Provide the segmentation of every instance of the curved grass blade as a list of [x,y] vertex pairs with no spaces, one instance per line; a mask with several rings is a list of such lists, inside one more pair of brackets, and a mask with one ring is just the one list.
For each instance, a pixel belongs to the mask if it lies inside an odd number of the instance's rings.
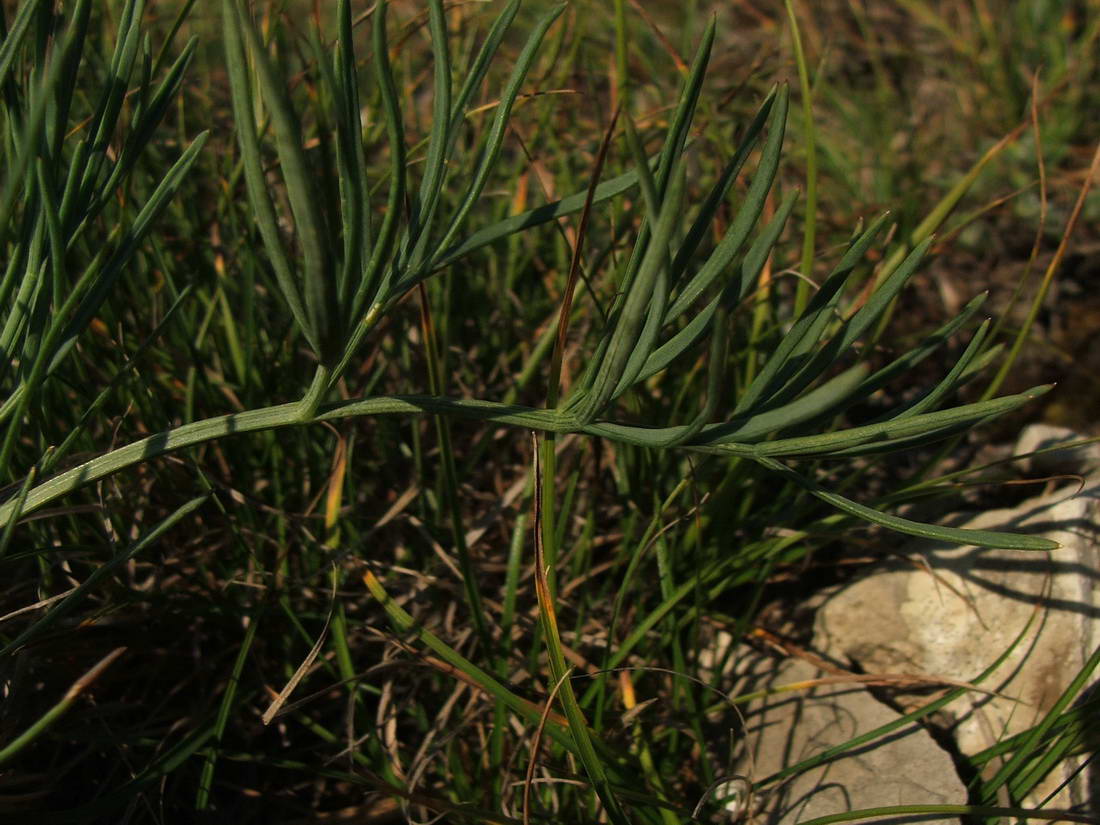
[[669,126],[668,132],[659,157],[655,181],[658,196],[663,199],[671,180],[674,169],[680,162],[686,142],[687,134],[693,119],[713,45],[716,31],[716,20],[713,16],[709,21],[704,31]]
[[[781,408],[730,422],[701,427],[697,431],[700,435],[692,440],[691,446],[700,448],[716,444],[732,445],[730,452],[740,455],[752,454],[753,448],[749,440],[762,438],[768,434],[817,416],[822,409],[835,403],[861,381],[867,370],[864,365],[857,365],[828,382],[821,387],[792,403]],[[611,422],[599,422],[584,427],[584,432],[637,446],[657,448],[683,444],[696,433],[688,434],[690,425],[655,428],[627,425]]]
[[796,204],[800,194],[798,190],[794,190],[785,197],[773,217],[750,247],[742,262],[740,277],[737,282],[730,282],[725,289],[724,300],[731,304],[738,303],[744,300],[751,290],[756,287],[761,273],[775,244]]
[[113,51],[99,104],[89,127],[89,162],[82,170],[80,187],[84,201],[92,201],[100,188],[98,184],[103,167],[108,158],[108,149],[115,134],[141,40],[141,19],[145,4],[139,0],[128,0],[121,13]]
[[[363,146],[359,89],[353,41],[350,0],[339,0],[337,11],[338,38],[333,70],[334,86],[337,160],[340,195],[343,217],[343,245],[344,255],[339,275],[338,290],[340,306],[349,313],[352,288],[362,276],[370,250],[371,236],[370,206],[367,178],[367,165]],[[344,324],[358,320],[354,315],[341,319]]]
[[[390,621],[398,632],[411,634],[443,660],[474,683],[482,690],[529,722],[539,723],[541,712],[537,705],[516,695],[492,676],[464,657],[430,631],[418,624],[414,618],[391,598],[375,575],[368,570],[362,577],[368,589],[389,616]],[[550,720],[546,730],[556,742],[574,753],[576,747],[572,737],[560,718]]]
[[[446,137],[443,147],[443,167],[440,182],[435,188],[435,197],[424,210],[423,227],[419,232],[415,245],[397,292],[402,292],[427,278],[433,268],[437,269],[442,265],[436,257],[428,254],[427,249],[431,239],[430,229],[442,198],[442,181],[446,176],[446,162],[451,159],[467,113],[467,107],[475,91],[479,89],[498,50],[519,9],[520,0],[511,0],[494,21],[486,38],[474,59],[459,91],[444,118]],[[439,126],[439,115],[434,115],[432,145],[434,147],[435,131]],[[451,89],[448,83],[448,100]],[[426,259],[431,259],[431,263],[425,264]],[[433,42],[438,35],[433,33]]]
[[643,381],[664,369],[675,359],[699,341],[711,327],[711,322],[722,301],[723,296],[717,295],[708,304],[679,331],[651,353],[635,379],[636,383]]
[[[53,311],[49,325],[42,333],[41,340],[32,356],[32,363],[23,382],[25,387],[12,413],[14,425],[8,427],[0,452],[0,473],[5,473],[20,428],[14,424],[22,420],[28,406],[48,372],[49,365],[59,356],[63,358],[98,310],[137,249],[142,238],[171,198],[203,148],[209,133],[202,133],[197,137],[164,177],[135,218],[112,258],[102,270],[98,264],[103,259],[98,257],[71,288],[62,305]],[[65,324],[71,312],[74,318]]]
[[722,438],[706,444],[708,448],[721,448],[725,446],[736,446],[739,455],[747,445],[753,455],[783,457],[832,455],[837,450],[896,439],[919,436],[939,428],[978,421],[1002,415],[1027,403],[1049,391],[1051,385],[1043,385],[1016,395],[1005,396],[985,402],[978,402],[949,409],[916,416],[898,421],[886,421],[822,434],[781,439],[753,445],[734,444]]
[[[656,265],[656,274],[644,322],[628,358],[622,374],[612,394],[611,399],[618,397],[636,382],[638,374],[654,350],[664,321],[669,293],[669,283],[668,260],[666,252],[667,247],[663,248],[654,244],[653,251],[654,257],[658,259]],[[668,190],[666,207],[673,216],[678,216],[682,208],[684,181],[682,173],[677,172],[674,181]]]
[[36,15],[40,14],[42,8],[47,5],[48,0],[32,0],[21,4],[12,22],[0,44],[0,86],[7,83],[16,56],[30,28],[31,23]]
[[[200,155],[209,137],[209,132],[203,132],[196,137],[163,177],[133,220],[120,241],[119,247],[98,275],[99,266],[93,263],[81,278],[94,278],[94,284],[65,329],[64,335],[50,354],[50,370],[54,370],[61,359],[65,357],[102,305],[114,284],[121,275],[155,222],[174,196]],[[62,320],[72,308],[73,300],[81,294],[82,288],[79,281],[67,297],[66,304],[55,314]]]
[[1042,551],[1056,550],[1061,546],[1056,542],[1042,537],[1013,533],[957,528],[922,523],[878,511],[826,490],[812,480],[803,476],[776,460],[765,456],[755,456],[754,461],[794,483],[821,500],[848,514],[904,534],[962,545],[972,545],[991,548]]
[[949,705],[983,682],[999,669],[1027,636],[1038,614],[1033,611],[1025,625],[1004,651],[988,666],[976,676],[968,681],[970,687],[953,688],[944,695],[913,711],[838,745],[831,747],[800,762],[786,767],[754,783],[753,790],[759,790],[789,777],[799,775],[848,751],[869,743],[920,720]]
[[1086,686],[1093,672],[1100,664],[1100,647],[1097,647],[1039,724],[1032,728],[1021,742],[1012,757],[1005,762],[989,781],[982,783],[981,792],[983,801],[990,802],[996,800],[998,792],[1004,785],[1018,778],[1034,755],[1042,739],[1067,709],[1074,699]]
[[971,319],[987,298],[988,293],[982,293],[967,303],[959,314],[926,337],[920,344],[902,355],[870,376],[852,395],[853,402],[866,398],[888,383],[916,366],[946,342]]
[[[586,201],[587,192],[579,192],[564,198],[510,217],[475,232],[456,245],[443,251],[431,264],[431,271],[438,271],[451,265],[464,256],[490,245],[509,236],[581,211]],[[625,193],[638,185],[638,172],[632,171],[608,180],[597,186],[592,197],[592,204],[601,203]],[[403,289],[410,287],[428,275],[422,275],[415,280],[405,281],[399,286]]]
[[923,396],[901,411],[890,416],[894,420],[902,420],[934,410],[950,392],[957,388],[979,356],[983,353],[982,349],[990,326],[988,319],[982,323],[959,359],[942,381]]
[[432,124],[424,173],[416,200],[412,204],[407,242],[415,244],[407,268],[411,270],[418,269],[424,257],[433,216],[440,200],[444,182],[446,158],[451,145],[452,113],[451,90],[451,64],[445,17],[441,0],[429,0],[428,7],[429,30],[432,44],[434,79],[432,110]]
[[[148,100],[142,99],[134,114],[131,127],[124,145],[107,181],[101,187],[100,202],[108,200],[117,186],[130,175],[138,158],[147,147],[166,114],[176,100],[185,73],[191,63],[197,48],[198,42],[197,36],[188,42]],[[90,207],[99,211],[103,204]]]
[[758,111],[733,155],[727,163],[721,175],[709,192],[696,217],[682,242],[671,267],[674,287],[686,269],[692,255],[694,255],[731,187],[741,170],[751,151],[755,146],[780,93],[778,89],[773,88]]
[[722,391],[725,378],[728,355],[728,313],[723,309],[718,312],[714,322],[711,338],[711,345],[708,358],[707,392],[706,401],[694,420],[687,427],[686,431],[666,444],[665,447],[674,447],[686,443],[696,436],[717,413],[719,404],[724,395]]
[[100,582],[156,542],[169,530],[207,501],[210,496],[204,495],[188,501],[137,539],[128,547],[95,569],[63,599],[51,607],[49,611],[7,644],[0,651],[0,656],[7,656],[32,641],[75,608]]
[[[583,423],[589,423],[604,410],[618,388],[635,349],[663,270],[667,263],[667,249],[679,217],[678,204],[670,198],[663,202],[655,230],[632,282],[622,287],[626,292],[621,309],[603,353],[598,353],[599,369],[592,374],[592,385],[582,404],[577,407],[576,416]],[[637,369],[641,368],[643,362],[637,364]]]
[[62,699],[53,706],[25,731],[0,750],[0,765],[4,765],[39,737],[63,715],[67,712],[85,690],[98,679],[100,675],[126,651],[127,647],[117,647],[109,653],[68,688]]
[[[389,54],[386,30],[386,15],[389,4],[384,2],[375,11],[372,35],[374,64],[385,118],[390,157],[390,186],[385,215],[364,274],[352,301],[351,320],[358,319],[367,307],[367,301],[371,300],[371,310],[381,306],[389,297],[388,283],[396,275],[391,258],[397,235],[399,217],[405,207],[406,189],[406,147],[401,112]],[[351,344],[345,348],[342,364],[358,344],[358,337],[353,336]],[[358,329],[363,330],[374,320],[369,312]]]

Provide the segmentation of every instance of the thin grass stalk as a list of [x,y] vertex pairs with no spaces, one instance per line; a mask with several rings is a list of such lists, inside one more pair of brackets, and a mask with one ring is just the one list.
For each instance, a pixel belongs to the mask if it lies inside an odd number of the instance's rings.
[[253,107],[255,101],[245,48],[244,24],[239,14],[237,0],[222,0],[223,33],[234,118],[248,196],[264,246],[282,296],[298,327],[315,353],[322,352],[322,341],[304,304],[290,258],[283,243],[277,217],[269,194],[261,153],[261,146]]
[[[803,48],[798,20],[791,0],[784,0],[785,7],[790,27],[802,100],[803,120],[803,135],[806,153],[806,205],[801,260],[801,272],[805,278],[812,278],[816,238],[817,192],[817,168],[816,135],[813,116],[813,89],[810,81],[807,61]],[[809,285],[800,279],[797,287],[794,309],[796,315],[801,314],[809,299]]]
[[1014,338],[1008,353],[983,395],[983,399],[991,398],[997,393],[1018,359],[1021,350],[1042,308],[1044,300],[1062,263],[1068,249],[1069,242],[1075,231],[1088,194],[1100,168],[1100,144],[1098,144],[1075,203],[1054,255],[1046,269],[1038,291],[1032,302],[1026,319]]
[[60,701],[59,701],[29,727],[0,750],[0,765],[7,763],[42,735],[67,712],[81,695],[119,658],[125,653],[127,647],[117,647],[109,653],[70,686]]
[[[479,585],[480,579],[466,542],[459,499],[458,481],[449,419],[442,415],[434,415],[443,473],[443,493],[451,527],[452,539],[462,575],[467,604],[483,654],[490,663],[494,658],[494,645],[485,617],[485,609],[481,596]],[[434,395],[442,395],[444,389],[442,375],[443,363],[437,339],[436,328],[431,316],[426,289],[422,283],[417,288],[420,300],[421,314],[421,326],[425,347],[430,389]]]
[[[540,450],[536,449],[534,537],[535,543],[535,583],[541,621],[552,677],[561,687],[559,698],[569,723],[568,730],[573,740],[576,752],[608,817],[614,825],[631,825],[613,790],[603,763],[596,752],[588,726],[572,688],[558,630],[554,596],[549,585],[550,561],[544,550],[546,539],[554,540],[553,522],[546,519],[543,510],[544,490],[547,485],[540,458]],[[551,478],[549,486],[555,484]]]
[[244,40],[254,65],[261,93],[273,126],[287,197],[294,220],[297,239],[302,251],[301,290],[304,308],[320,347],[317,355],[329,366],[342,342],[337,303],[337,279],[332,258],[333,240],[322,209],[313,174],[301,143],[302,133],[299,119],[288,97],[284,80],[275,69],[262,42],[238,5],[234,3]]
[[214,741],[206,751],[195,800],[195,809],[200,811],[207,810],[220,746],[231,714],[235,706],[236,695],[244,669],[259,627],[262,611],[258,611],[251,617],[228,680],[219,706],[212,737]]
[[463,197],[439,243],[439,247],[445,249],[454,241],[468,214],[479,198],[499,157],[511,112],[523,82],[533,64],[541,43],[549,29],[565,10],[565,5],[559,5],[548,12],[537,22],[517,59],[512,73],[503,91],[479,162],[472,176],[472,181]]

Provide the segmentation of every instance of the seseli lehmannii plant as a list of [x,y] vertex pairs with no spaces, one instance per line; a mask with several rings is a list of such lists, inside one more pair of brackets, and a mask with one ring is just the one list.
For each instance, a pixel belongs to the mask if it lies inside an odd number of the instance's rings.
[[[646,447],[741,457],[783,474],[843,511],[899,531],[986,546],[1048,549],[1049,542],[1034,537],[923,525],[857,504],[814,483],[783,464],[781,459],[854,457],[913,447],[939,440],[1020,406],[1045,389],[944,409],[941,404],[991,358],[981,348],[984,326],[955,367],[924,396],[871,424],[829,431],[831,418],[905,373],[963,326],[979,308],[980,298],[920,344],[876,372],[857,362],[831,377],[829,370],[851,356],[923,260],[928,241],[911,250],[856,312],[843,319],[836,315],[844,287],[887,221],[884,215],[859,232],[832,272],[729,410],[723,391],[722,339],[732,309],[749,294],[796,201],[792,192],[750,242],[777,170],[788,104],[786,89],[773,90],[687,228],[682,229],[686,143],[715,31],[708,26],[657,157],[643,158],[634,140],[636,170],[594,186],[591,201],[595,205],[638,187],[647,214],[618,280],[618,297],[605,330],[590,351],[581,383],[554,409],[539,409],[489,400],[427,395],[384,396],[325,403],[327,393],[378,322],[411,289],[475,250],[580,210],[587,199],[584,191],[472,232],[465,227],[500,154],[508,119],[543,38],[563,9],[559,6],[537,22],[510,74],[473,169],[459,181],[449,163],[465,113],[520,5],[514,0],[499,14],[455,96],[440,2],[429,4],[436,73],[431,136],[420,186],[408,196],[404,136],[386,40],[384,3],[373,17],[373,77],[378,84],[390,147],[389,189],[380,226],[374,227],[368,203],[349,3],[339,3],[337,48],[319,75],[332,103],[341,209],[332,214],[313,180],[285,83],[241,4],[222,0],[225,40],[245,181],[268,261],[296,327],[317,356],[317,373],[299,401],[194,422],[120,448],[35,485],[0,508],[3,525],[85,484],[149,458],[230,434],[365,415],[427,413],[484,420],[553,433],[581,432]],[[51,237],[47,196],[38,223],[24,218],[28,266],[17,274],[13,256],[6,288],[41,300],[37,315],[16,298],[6,324],[5,344],[19,332],[34,346],[34,362],[16,360],[33,387],[80,329],[49,306],[53,293],[36,286],[49,261],[40,261]],[[689,423],[630,424],[615,420],[614,400],[652,378],[708,338],[713,341],[707,399]],[[177,163],[135,225],[123,231],[121,250],[85,275],[58,310],[74,305],[76,322],[86,323],[158,208],[201,146],[201,138]],[[83,227],[77,205],[93,210],[104,201],[86,170],[105,168],[91,139],[60,198],[60,217]],[[699,259],[703,238],[736,177],[763,138],[756,174],[723,239]],[[264,177],[260,126],[270,123],[294,228],[293,245],[287,237]],[[186,64],[186,52],[151,96],[147,118],[156,117]],[[39,101],[22,129],[41,133],[47,105]],[[23,382],[4,408],[11,418],[29,402]],[[111,166],[105,184],[116,182],[137,146]],[[461,192],[454,213],[441,213],[448,185]],[[132,69],[133,51],[120,40],[120,72]],[[53,71],[71,53],[63,50],[44,71]],[[32,166],[17,150],[15,172]],[[74,16],[71,39],[79,46],[79,16]],[[152,123],[135,130],[136,139],[147,139]],[[104,118],[113,112],[110,99],[103,103]]]
[[[818,462],[866,458],[940,442],[1026,404],[1046,388],[955,407],[947,402],[997,356],[983,323],[944,378],[865,425],[839,425],[864,401],[899,381],[971,323],[982,298],[880,368],[870,367],[869,346],[929,250],[930,239],[891,255],[873,272],[868,258],[886,243],[888,214],[857,228],[829,274],[762,351],[732,352],[799,197],[777,190],[790,98],[785,85],[769,91],[699,204],[693,203],[693,129],[715,37],[715,23],[707,26],[666,125],[642,135],[627,105],[613,119],[593,178],[584,190],[499,220],[486,220],[489,189],[507,158],[509,125],[564,5],[537,17],[498,88],[496,62],[520,12],[520,0],[507,3],[487,28],[463,74],[454,70],[445,4],[427,0],[432,63],[431,125],[423,146],[410,148],[384,1],[369,14],[370,54],[365,64],[355,52],[356,23],[349,0],[336,3],[334,48],[312,30],[311,96],[298,95],[275,40],[243,0],[222,0],[219,10],[237,151],[230,189],[249,209],[244,246],[268,279],[290,335],[314,370],[286,399],[269,390],[259,406],[182,424],[59,470],[108,390],[91,402],[71,434],[51,450],[34,422],[46,394],[56,391],[58,370],[86,338],[203,150],[205,132],[176,153],[157,182],[138,178],[139,162],[175,98],[196,44],[170,63],[140,36],[144,2],[121,3],[119,34],[89,119],[73,124],[70,112],[94,3],[83,0],[60,12],[52,1],[23,2],[0,45],[0,91],[3,95],[5,175],[0,194],[0,231],[7,256],[0,294],[4,393],[0,466],[10,487],[0,510],[4,553],[22,520],[84,486],[160,456],[225,437],[369,416],[436,416],[452,533],[481,659],[478,664],[422,625],[368,572],[364,582],[394,626],[492,697],[498,716],[490,749],[499,751],[508,712],[544,729],[547,740],[577,758],[611,821],[628,822],[619,794],[647,765],[616,750],[598,735],[607,672],[623,663],[635,644],[701,582],[662,583],[661,604],[605,660],[605,668],[580,699],[573,693],[557,619],[554,438],[574,433],[653,453],[759,468],[851,517],[911,535],[989,547],[1048,551],[1055,543],[1035,536],[929,525],[858,503],[818,480]],[[553,347],[545,406],[447,393],[423,287],[432,279],[473,277],[462,264],[479,252],[538,233],[575,214],[583,215],[557,325],[533,366]],[[538,432],[544,439],[533,478],[540,629],[566,719],[544,712],[513,689],[505,667],[508,627],[499,641],[483,621],[477,577],[464,543],[449,425],[460,418]],[[560,376],[588,219],[602,205],[629,203],[627,251],[602,270],[613,297],[580,341],[582,367],[571,384]],[[403,328],[403,298],[419,291],[430,386],[401,394],[340,395],[352,366],[383,345],[383,328]],[[41,636],[94,587],[206,502],[195,497],[133,540],[3,648],[9,654]],[[702,381],[684,383],[677,415],[654,420],[638,412],[684,366],[701,365]],[[356,684],[338,608],[331,613],[339,679]],[[471,141],[470,114],[487,87],[495,98],[486,128]],[[599,181],[606,154],[616,150],[630,159],[632,171]],[[217,750],[205,756],[197,809],[206,807]],[[204,735],[220,744],[233,698],[228,688],[216,722]],[[0,751],[2,763],[51,723],[51,715]],[[232,672],[238,680],[257,632],[252,622]],[[185,759],[209,741],[196,736],[164,759]],[[365,122],[383,123],[384,147],[369,144]],[[149,336],[155,340],[187,295],[184,290]],[[321,151],[306,143],[304,123],[317,129]],[[375,153],[385,154],[386,175],[378,180]],[[152,785],[160,776],[150,770],[133,781]],[[290,686],[318,656],[320,640]],[[65,265],[69,259],[91,261],[77,272]],[[333,599],[343,579],[333,569]],[[133,115],[122,117],[129,89]],[[639,546],[660,538],[655,526]]]

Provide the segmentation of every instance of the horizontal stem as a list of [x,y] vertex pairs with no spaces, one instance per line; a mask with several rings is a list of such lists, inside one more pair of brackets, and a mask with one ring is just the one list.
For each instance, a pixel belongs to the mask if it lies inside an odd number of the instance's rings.
[[[382,396],[321,406],[314,417],[303,419],[301,401],[206,419],[158,433],[90,460],[37,485],[28,494],[17,516],[26,515],[81,487],[141,462],[179,450],[231,435],[369,415],[439,413],[550,432],[572,432],[578,427],[570,417],[558,412],[493,402],[425,396]],[[14,497],[0,506],[0,528],[17,515],[18,499]]]

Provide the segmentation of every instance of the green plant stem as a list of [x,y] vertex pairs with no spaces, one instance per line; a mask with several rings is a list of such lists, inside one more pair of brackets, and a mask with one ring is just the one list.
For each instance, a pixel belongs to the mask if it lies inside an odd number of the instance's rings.
[[[656,431],[658,443],[666,443],[660,431],[609,424],[582,425],[569,413],[486,401],[425,396],[383,396],[322,406],[313,419],[302,418],[303,401],[216,417],[155,434],[96,458],[31,488],[22,502],[12,499],[0,506],[0,527],[4,526],[19,513],[30,514],[47,503],[82,486],[142,461],[229,435],[367,415],[442,413],[475,420],[485,420],[550,433],[582,432],[646,446],[651,443]],[[774,461],[773,457],[844,454],[855,446],[900,443],[907,445],[931,426],[936,433],[1014,409],[1047,389],[1038,388],[1030,392],[973,405],[811,437],[784,439],[749,444],[716,442],[713,429],[708,443],[706,427],[697,442],[680,446],[692,451],[750,458],[792,478],[822,500],[849,513],[905,533],[965,544],[1033,550],[1057,550],[1058,544],[1042,537],[924,525],[876,511],[827,492]]]
[[[469,609],[483,654],[491,661],[493,657],[493,647],[479,588],[479,577],[466,542],[459,501],[457,472],[449,420],[446,416],[437,413],[434,417],[442,462],[444,497],[451,525],[452,538],[461,571]],[[438,343],[436,329],[430,314],[426,288],[420,283],[421,314],[430,389],[437,397],[443,393],[443,364]]]
[[[791,29],[792,39],[799,79],[803,113],[803,133],[806,155],[806,209],[801,261],[801,271],[804,278],[812,278],[816,231],[817,177],[816,139],[813,119],[812,92],[806,58],[803,50],[797,18],[791,0],[784,0]],[[794,311],[796,318],[805,309],[809,296],[809,284],[804,280],[800,280],[797,287]]]
[[97,680],[104,671],[126,651],[126,647],[119,647],[112,651],[70,686],[61,700],[57,703],[26,730],[7,745],[0,749],[0,765],[5,764],[40,736],[63,715],[67,712],[84,690]]

